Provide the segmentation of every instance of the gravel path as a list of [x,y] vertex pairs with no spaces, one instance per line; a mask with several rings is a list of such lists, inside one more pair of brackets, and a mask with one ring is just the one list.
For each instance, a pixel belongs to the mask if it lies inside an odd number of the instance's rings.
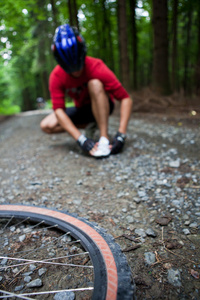
[[[174,119],[171,123],[167,117],[133,114],[129,128],[127,142],[123,153],[101,160],[97,160],[83,155],[74,141],[66,134],[48,136],[41,132],[39,128],[39,122],[45,116],[40,112],[32,114],[23,114],[4,120],[0,125],[0,203],[17,203],[42,206],[75,212],[80,216],[96,222],[114,236],[126,255],[136,282],[137,290],[137,299],[200,299],[200,239],[199,234],[200,218],[200,121],[191,127],[180,120]],[[110,136],[114,135],[117,129],[118,116],[113,116],[110,120]]]

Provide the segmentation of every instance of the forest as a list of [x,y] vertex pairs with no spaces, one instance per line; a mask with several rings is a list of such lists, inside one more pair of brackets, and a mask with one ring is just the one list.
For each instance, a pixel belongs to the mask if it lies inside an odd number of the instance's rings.
[[177,95],[175,101],[185,98],[189,101],[198,100],[200,95],[200,0],[87,0],[83,1],[77,0],[14,0],[0,0],[0,60],[1,64],[0,75],[0,114],[7,114],[36,109],[38,97],[43,97],[47,103],[50,99],[48,87],[49,76],[56,63],[51,52],[51,46],[56,27],[62,24],[68,23],[79,28],[87,43],[87,55],[101,58],[115,74],[134,98],[134,94],[147,88],[157,94],[162,96]]

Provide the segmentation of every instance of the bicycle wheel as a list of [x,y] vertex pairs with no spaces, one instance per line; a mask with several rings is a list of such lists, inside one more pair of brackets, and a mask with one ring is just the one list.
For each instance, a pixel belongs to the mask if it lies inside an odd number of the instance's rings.
[[[0,218],[4,220],[10,218],[11,226],[14,219],[18,219],[36,223],[36,226],[50,226],[50,232],[53,226],[72,237],[76,243],[80,243],[85,252],[82,253],[89,254],[90,262],[83,265],[84,271],[77,276],[82,277],[85,272],[85,267],[93,271],[93,287],[80,288],[80,289],[93,290],[91,295],[81,296],[77,299],[92,299],[109,300],[122,299],[126,300],[133,299],[134,295],[134,283],[133,283],[130,269],[127,263],[125,255],[121,251],[119,246],[115,243],[113,238],[95,224],[88,221],[82,218],[79,218],[68,213],[37,207],[18,205],[0,205]],[[47,259],[37,260],[26,259],[24,255],[27,252],[34,256],[39,253],[38,249],[43,247],[37,247],[35,253],[32,249],[29,251],[22,248],[17,244],[19,251],[15,251],[18,269],[22,265],[22,268],[33,261],[40,264],[56,265],[56,263]],[[30,299],[29,296],[36,295],[36,299],[44,299],[44,294],[50,295],[51,291],[43,292],[39,292],[37,297],[37,292],[31,293],[24,288],[22,292],[17,294],[12,291],[7,291],[7,296],[14,294],[22,299]],[[5,271],[10,269],[10,265],[6,265],[1,271],[0,276],[4,271],[2,278],[9,275]],[[8,248],[1,257],[9,261]],[[28,244],[32,236],[28,236],[28,241],[22,242],[23,246]],[[76,264],[62,264],[72,267],[76,267]],[[74,290],[79,290],[76,282]],[[5,291],[3,283],[0,289]],[[14,235],[15,239],[18,244],[18,238]],[[1,291],[2,295],[5,299],[5,294]],[[5,238],[9,239],[8,235],[5,234]],[[63,244],[58,246],[62,248]],[[39,241],[42,237],[40,234]],[[52,234],[48,233],[48,237]],[[8,227],[7,222],[5,227]],[[23,264],[18,263],[23,261]],[[9,232],[12,231],[10,227]],[[62,257],[58,256],[60,260]],[[16,260],[14,264],[16,267]],[[21,221],[20,224],[25,221]],[[46,240],[47,236],[45,232]]]

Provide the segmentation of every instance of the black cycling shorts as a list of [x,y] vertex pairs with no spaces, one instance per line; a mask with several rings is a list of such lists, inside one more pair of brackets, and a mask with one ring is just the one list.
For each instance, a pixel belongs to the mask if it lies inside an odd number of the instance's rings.
[[[66,113],[73,123],[79,125],[83,124],[87,124],[95,121],[95,119],[92,112],[91,104],[87,104],[82,107],[78,108],[79,107],[71,107],[66,109]],[[110,109],[110,113],[111,115],[114,109],[114,104],[112,100],[110,98],[109,101]]]

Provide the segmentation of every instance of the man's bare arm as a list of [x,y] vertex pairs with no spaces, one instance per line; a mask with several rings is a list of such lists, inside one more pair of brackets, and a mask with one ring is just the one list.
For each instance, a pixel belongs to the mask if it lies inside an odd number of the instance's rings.
[[120,114],[120,122],[118,131],[121,133],[127,134],[126,133],[128,124],[132,110],[132,108],[133,102],[131,98],[126,98],[121,101]]
[[59,108],[55,110],[55,113],[59,123],[63,128],[66,131],[76,140],[78,140],[78,139],[81,134],[81,133],[78,129],[73,123],[71,120],[66,114],[63,109]]

